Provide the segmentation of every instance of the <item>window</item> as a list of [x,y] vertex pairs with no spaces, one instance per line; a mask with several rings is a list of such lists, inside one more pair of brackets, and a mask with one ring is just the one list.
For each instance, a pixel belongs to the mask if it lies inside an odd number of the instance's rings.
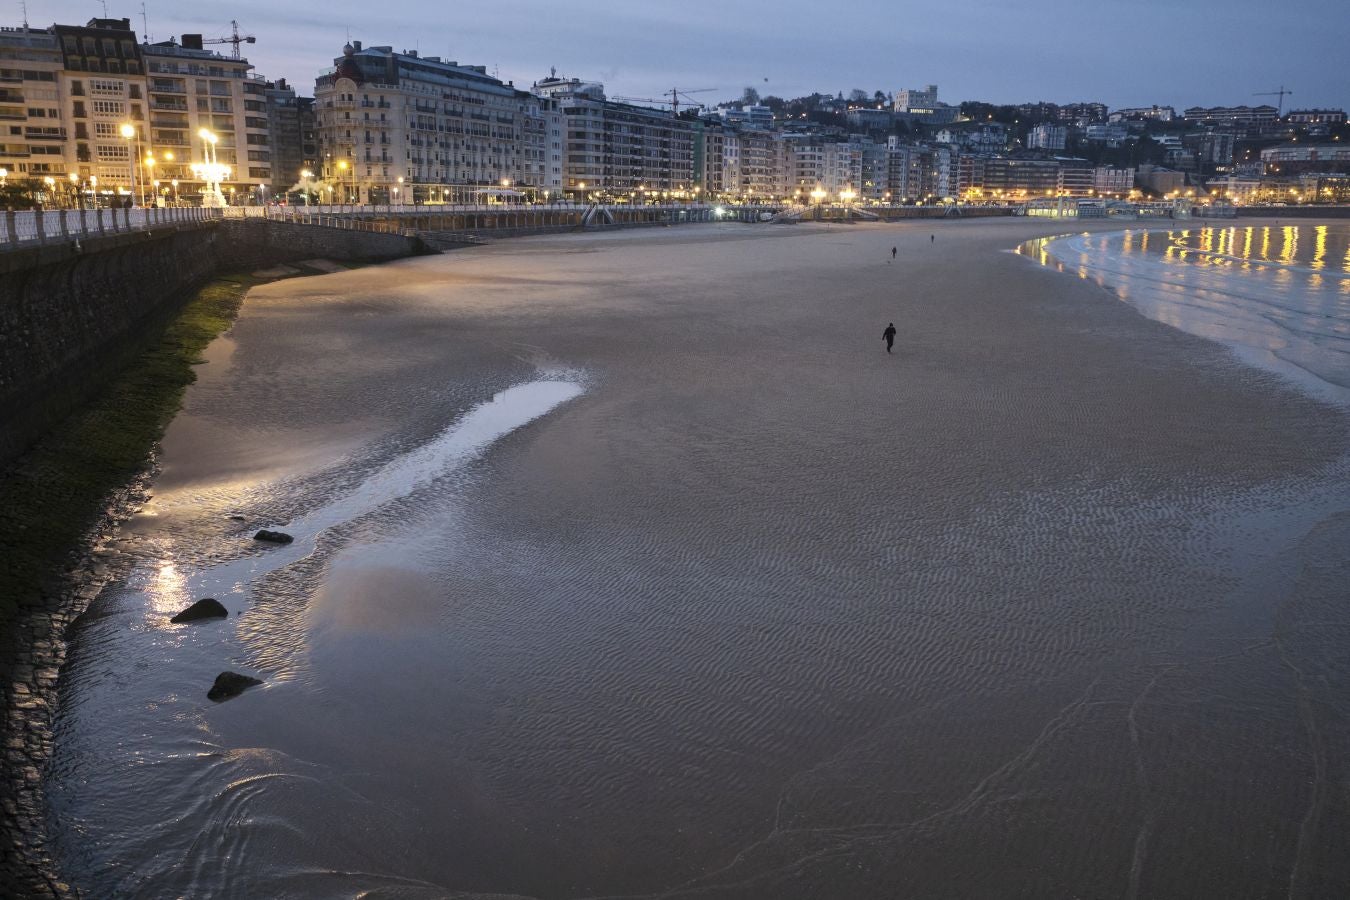
[[97,147],[98,155],[103,159],[115,159],[128,160],[130,155],[128,146],[124,144],[99,144]]
[[123,82],[114,80],[98,79],[92,79],[90,84],[92,93],[98,95],[121,95],[123,92]]
[[122,102],[102,100],[93,100],[92,104],[94,112],[101,115],[113,115],[120,116],[124,114],[125,110],[125,106]]

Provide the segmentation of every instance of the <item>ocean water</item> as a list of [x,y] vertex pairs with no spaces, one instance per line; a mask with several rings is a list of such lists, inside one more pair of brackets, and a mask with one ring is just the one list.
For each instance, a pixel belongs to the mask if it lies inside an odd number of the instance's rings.
[[1150,318],[1226,345],[1248,362],[1275,371],[1318,395],[1342,403],[1350,401],[1350,224],[1198,225],[1167,230],[1132,229],[1119,233],[1082,234],[1030,242],[1018,251],[1098,283]]
[[[1311,362],[1274,375],[1221,347],[1145,320],[1090,281],[1134,297],[1170,296],[1176,320],[1279,335],[1236,298],[1265,296],[1265,279],[1320,277],[1334,294],[1340,274],[1224,262],[1197,231],[1069,238],[1061,275],[1003,251],[1048,226],[1026,221],[907,226],[715,226],[524,240],[256,289],[230,335],[214,344],[165,441],[153,499],[116,544],[130,565],[72,630],[46,793],[60,872],[88,897],[677,898],[1337,897],[1350,895],[1350,661],[1350,472],[1344,411],[1317,392]],[[225,704],[205,699],[213,677],[229,668],[265,682]],[[205,594],[222,600],[230,618],[180,627],[167,617]],[[1307,295],[1289,289],[1275,319],[1291,335]],[[1303,225],[1293,259],[1329,262]],[[251,541],[262,526],[296,535],[286,548]],[[893,356],[880,343],[888,320],[901,332]]]

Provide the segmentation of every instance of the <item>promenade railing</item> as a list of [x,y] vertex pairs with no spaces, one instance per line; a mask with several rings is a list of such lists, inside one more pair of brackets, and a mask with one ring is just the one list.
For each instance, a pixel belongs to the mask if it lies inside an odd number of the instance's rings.
[[4,211],[0,230],[0,250],[65,243],[84,238],[170,227],[192,226],[220,219],[222,211],[218,209],[180,207],[114,208]]

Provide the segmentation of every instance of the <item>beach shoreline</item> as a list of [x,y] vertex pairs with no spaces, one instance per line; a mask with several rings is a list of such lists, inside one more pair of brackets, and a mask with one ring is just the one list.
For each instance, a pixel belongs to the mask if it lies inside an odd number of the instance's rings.
[[[505,437],[457,490],[478,498],[483,482],[505,495],[464,504],[462,529],[486,560],[492,543],[539,547],[540,557],[572,560],[571,540],[611,548],[616,560],[641,556],[626,536],[645,535],[673,559],[703,559],[715,581],[732,577],[725,552],[688,529],[695,521],[725,535],[760,535],[743,551],[768,582],[780,568],[811,562],[798,576],[831,598],[833,566],[866,584],[866,616],[876,616],[877,565],[898,567],[898,597],[914,596],[916,622],[943,616],[944,565],[1005,566],[1013,573],[1010,598],[1023,598],[1016,552],[990,556],[999,528],[973,542],[984,516],[1027,515],[1028,547],[1052,551],[1059,526],[1034,519],[1036,502],[1075,508],[1095,491],[1113,498],[1096,513],[1156,541],[1155,529],[1118,503],[1194,505],[1193,521],[1224,514],[1208,497],[1323,479],[1346,456],[1345,418],[1215,346],[1136,314],[1093,285],[1005,253],[1026,239],[1121,225],[1040,220],[705,227],[520,238],[449,255],[254,288],[228,340],[208,349],[208,360],[165,439],[154,493],[116,543],[131,565],[145,565],[158,553],[188,572],[242,552],[230,514],[243,514],[249,527],[312,509],[315,486],[358,484],[361,476],[426,441],[448,422],[543,367],[576,366],[596,385],[560,412]],[[234,643],[185,648],[146,689],[163,694],[185,672],[244,659],[281,684],[236,702],[248,725],[215,723],[222,747],[232,736],[289,741],[266,722],[270,702],[304,718],[293,697],[310,683],[317,649],[295,644],[322,629],[376,629],[363,618],[364,596],[335,594],[322,573],[306,577],[299,594],[323,601],[272,610],[249,602]],[[1039,679],[1055,686],[1027,694],[1028,709],[1078,717],[1084,685],[1057,669],[1084,673],[1092,652],[1108,654],[1113,663],[1096,676],[1105,679],[1167,645],[1164,623],[1215,616],[1209,596],[1181,611],[1153,605],[1151,580],[1117,589],[1137,602],[1117,631],[1076,619],[1065,649],[1055,649],[1053,617],[1082,615],[1070,595],[1014,620],[1035,650],[1016,670],[1029,686]],[[831,741],[822,735],[783,755],[736,737],[759,755],[765,775],[737,771],[748,809],[721,821],[715,842],[688,836],[686,867],[648,857],[622,866],[601,888],[619,893],[718,869],[716,847],[748,828],[741,818],[762,816],[762,784],[809,747],[828,759]],[[575,861],[552,860],[558,874],[524,873],[512,882],[488,856],[493,846],[532,847],[528,839],[495,821],[482,839],[484,856],[461,862],[481,885],[551,896],[549,877],[578,890],[597,888],[593,847],[574,848]],[[927,709],[939,698],[923,677],[912,702],[894,705],[867,682],[848,683],[868,699],[818,701],[848,710],[837,726],[853,735],[865,721]],[[103,622],[75,639],[125,641],[129,653],[150,652],[133,637],[105,638],[101,630],[148,622],[167,597],[95,598]],[[398,529],[378,518],[345,525],[324,562],[357,584],[382,571],[360,557],[356,535]],[[86,679],[61,687],[68,739],[106,696]],[[485,575],[513,582],[506,571],[457,560],[450,569],[471,608],[493,596]],[[562,592],[604,593],[576,569],[519,563],[535,580]],[[554,657],[568,673],[580,663],[548,641],[531,614],[516,624],[518,642]],[[972,712],[995,690],[994,670],[956,676]],[[417,581],[404,591],[419,602],[382,615],[424,623],[436,592]],[[1059,538],[1077,563],[1108,564],[1076,536],[1072,522]],[[452,888],[426,861],[388,874]],[[1048,574],[1087,579],[1093,590],[1127,576],[1128,566],[1102,582],[1037,558]],[[666,686],[636,661],[623,667],[657,696]],[[965,769],[925,787],[937,798],[967,782]],[[721,615],[701,606],[683,626],[704,633]],[[790,635],[802,627],[790,591],[779,624]],[[879,338],[886,321],[896,321],[900,339],[888,360]],[[1204,593],[1180,559],[1162,562],[1189,589]],[[617,613],[592,601],[574,610],[581,622]],[[618,703],[606,680],[587,690],[589,703]],[[838,679],[833,649],[804,656]],[[920,656],[953,639],[938,633],[907,649]],[[67,849],[87,822],[62,824],[57,840]],[[956,672],[953,646],[933,658],[942,671]],[[624,809],[639,834],[659,821]],[[854,546],[828,547],[829,529],[849,534]],[[62,811],[83,815],[82,800],[65,792]],[[1111,526],[1083,523],[1087,534],[1114,540]],[[408,510],[435,530],[443,513]],[[881,641],[905,647],[907,638],[883,627]],[[755,879],[779,864],[745,861]],[[855,613],[826,604],[842,629]],[[767,482],[747,464],[760,460],[776,477]],[[692,570],[674,581],[692,591],[699,582]],[[787,528],[781,516],[801,515],[804,531]],[[489,773],[501,804],[505,773]],[[692,826],[697,806],[671,814]],[[708,660],[757,682],[723,657]],[[513,653],[493,643],[507,673]],[[734,887],[707,886],[715,896],[737,896]],[[868,668],[868,678],[886,683],[885,668]],[[731,701],[703,686],[711,705]],[[268,634],[297,631],[283,646]]]

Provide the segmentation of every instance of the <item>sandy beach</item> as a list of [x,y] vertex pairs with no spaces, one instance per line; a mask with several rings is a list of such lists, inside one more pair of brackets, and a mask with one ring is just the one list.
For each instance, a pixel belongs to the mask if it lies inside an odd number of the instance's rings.
[[[1350,889],[1343,848],[1350,735],[1343,649],[1350,513],[1342,495],[1350,437],[1344,413],[1213,343],[1143,317],[1102,287],[1008,252],[1031,237],[1117,227],[1019,219],[801,226],[712,225],[529,238],[253,289],[233,330],[214,344],[165,440],[153,499],[123,534],[141,574],[104,592],[74,640],[59,716],[51,817],[64,877],[89,895],[348,896],[703,897],[1328,897]],[[469,449],[417,452],[500,391],[541,381],[575,385]],[[271,568],[250,533],[318,520],[312,549]],[[227,587],[228,621],[194,629],[163,624],[205,584]],[[217,707],[204,694],[222,669],[256,673],[266,685]],[[881,340],[888,321],[899,330],[893,355]]]

